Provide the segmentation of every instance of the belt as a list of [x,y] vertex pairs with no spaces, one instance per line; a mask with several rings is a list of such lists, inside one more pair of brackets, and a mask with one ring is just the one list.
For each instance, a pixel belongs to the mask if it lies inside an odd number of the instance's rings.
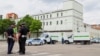
[[23,38],[28,37],[25,35],[20,36]]
[[12,36],[8,36],[8,38],[14,38]]

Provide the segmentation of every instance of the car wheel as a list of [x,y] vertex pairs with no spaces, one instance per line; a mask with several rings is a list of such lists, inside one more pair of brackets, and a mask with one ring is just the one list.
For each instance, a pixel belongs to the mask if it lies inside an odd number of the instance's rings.
[[40,44],[41,45],[43,45],[42,41]]
[[30,42],[29,41],[28,46],[31,46],[33,44]]

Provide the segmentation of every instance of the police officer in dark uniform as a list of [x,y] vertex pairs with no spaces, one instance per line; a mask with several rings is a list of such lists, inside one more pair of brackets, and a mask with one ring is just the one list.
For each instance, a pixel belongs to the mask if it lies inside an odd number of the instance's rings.
[[15,27],[15,24],[11,24],[9,28],[7,29],[5,33],[7,38],[8,48],[8,54],[12,54],[12,50],[14,45],[15,40],[15,36],[13,28]]
[[19,46],[20,44],[19,48],[20,46],[19,50],[19,54],[22,54],[20,55],[25,54],[25,44],[27,37],[28,32],[29,34],[29,29],[26,27],[24,23],[21,25],[21,27],[19,31]]

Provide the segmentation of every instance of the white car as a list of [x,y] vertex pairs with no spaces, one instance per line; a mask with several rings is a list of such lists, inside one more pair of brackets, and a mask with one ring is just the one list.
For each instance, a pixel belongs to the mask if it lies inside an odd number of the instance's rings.
[[35,39],[33,38],[26,40],[26,45],[30,46],[33,45],[43,45],[44,43],[44,41],[38,38]]
[[94,43],[100,43],[100,38],[95,38],[91,39],[91,42]]

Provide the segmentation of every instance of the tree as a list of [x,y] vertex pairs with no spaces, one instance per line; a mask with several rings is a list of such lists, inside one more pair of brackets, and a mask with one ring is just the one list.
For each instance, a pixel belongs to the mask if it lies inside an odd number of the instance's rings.
[[31,16],[27,15],[26,16],[22,18],[23,19],[19,21],[18,24],[19,26],[21,23],[25,23],[28,28],[29,28],[32,22],[33,18]]
[[4,34],[5,30],[13,23],[15,23],[15,22],[8,19],[0,19],[0,35]]
[[31,32],[37,32],[37,38],[39,34],[39,29],[43,29],[41,28],[42,24],[40,21],[41,20],[33,20],[31,26],[30,24],[30,28]]
[[29,28],[32,33],[35,32],[37,32],[37,38],[38,36],[39,29],[41,29],[42,23],[41,24],[40,20],[36,20],[30,16],[28,15],[26,15],[26,16],[22,18],[23,19],[19,21],[18,24],[19,26],[21,23],[25,23],[28,28]]

